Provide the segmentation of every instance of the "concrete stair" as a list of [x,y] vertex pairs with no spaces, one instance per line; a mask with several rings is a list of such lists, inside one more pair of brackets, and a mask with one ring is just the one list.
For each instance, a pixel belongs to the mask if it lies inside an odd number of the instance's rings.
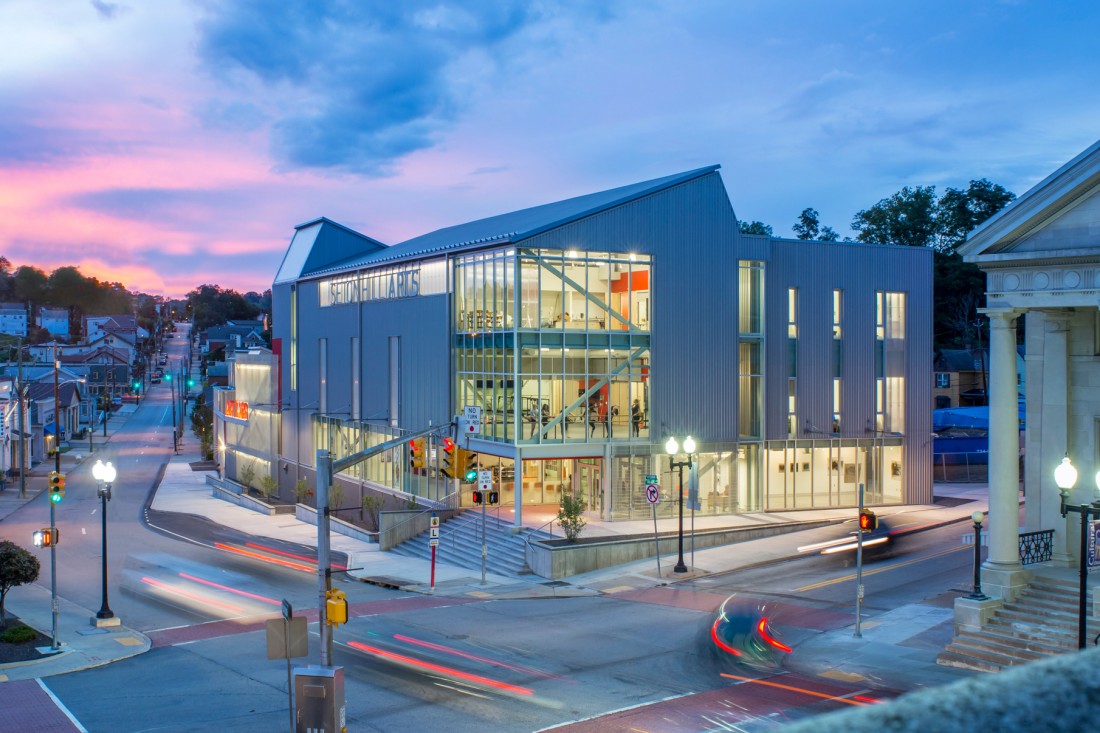
[[[1046,577],[1036,577],[1025,591],[1014,601],[997,610],[988,624],[978,631],[959,631],[953,640],[937,658],[937,664],[987,671],[996,671],[1050,656],[1077,651],[1078,607],[1078,585],[1068,580]],[[1087,640],[1091,641],[1100,631],[1100,621],[1090,617],[1086,623]],[[1087,608],[1092,609],[1090,597]]]
[[[502,576],[519,577],[526,569],[526,543],[528,539],[544,539],[552,537],[549,533],[525,528],[517,535],[512,524],[489,514],[485,518],[485,543],[488,549],[486,567],[488,572]],[[468,510],[452,518],[440,527],[440,541],[437,547],[437,562],[481,572],[482,516],[480,510]],[[422,559],[430,559],[429,532],[425,532],[389,550],[400,555]]]

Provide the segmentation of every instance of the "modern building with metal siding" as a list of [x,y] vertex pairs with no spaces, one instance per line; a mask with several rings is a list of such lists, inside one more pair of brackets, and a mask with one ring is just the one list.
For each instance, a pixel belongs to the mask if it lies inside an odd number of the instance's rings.
[[[676,486],[663,445],[669,436],[695,438],[692,502],[699,512],[714,514],[856,504],[856,484],[868,484],[868,504],[930,499],[926,416],[931,379],[930,344],[931,255],[906,248],[794,241],[741,235],[717,165],[443,229],[388,248],[323,218],[298,228],[273,287],[274,332],[282,356],[283,460],[296,463],[294,476],[309,475],[318,447],[340,456],[449,420],[469,404],[482,408],[481,434],[469,442],[479,468],[492,470],[504,504],[520,524],[523,510],[553,514],[564,492],[583,498],[592,514],[608,521],[651,516],[640,491],[646,476],[656,475],[667,499]],[[456,484],[440,470],[441,446],[434,446],[425,467],[412,467],[402,449],[353,470],[342,479],[358,491],[397,494],[423,502],[444,501]],[[676,501],[664,501],[657,512],[671,514]],[[794,296],[797,310],[791,320],[787,305]]]

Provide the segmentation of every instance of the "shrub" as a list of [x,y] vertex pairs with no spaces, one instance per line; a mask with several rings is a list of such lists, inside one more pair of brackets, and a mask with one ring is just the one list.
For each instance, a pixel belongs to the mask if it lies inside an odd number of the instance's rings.
[[557,518],[569,542],[575,542],[586,523],[583,514],[586,508],[586,503],[583,496],[574,497],[563,491]]
[[272,497],[278,492],[279,484],[277,479],[269,475],[263,475],[260,480],[260,490],[264,497],[268,499]]
[[239,482],[247,489],[252,487],[252,483],[255,478],[256,472],[255,463],[254,461],[238,469],[237,473]]
[[309,488],[308,482],[304,479],[297,479],[295,486],[295,492],[296,502],[304,504],[308,502],[309,498],[313,496],[313,490]]
[[370,520],[367,526],[376,531],[379,529],[379,514],[384,502],[384,498],[365,493],[362,498],[362,507],[366,514],[366,518]]
[[344,491],[342,485],[334,482],[329,489],[329,502],[330,510],[338,510],[343,502],[344,496]]
[[0,642],[15,644],[23,643],[34,640],[38,633],[32,628],[22,624],[19,624],[4,631],[0,636]]

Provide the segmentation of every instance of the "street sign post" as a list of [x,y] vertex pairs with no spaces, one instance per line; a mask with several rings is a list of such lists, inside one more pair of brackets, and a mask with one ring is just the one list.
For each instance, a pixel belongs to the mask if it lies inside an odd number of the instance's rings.
[[308,656],[308,626],[306,618],[293,616],[293,608],[288,600],[282,599],[282,619],[269,619],[266,624],[267,658],[272,659],[286,658],[287,662],[288,706],[290,729],[291,733],[295,731],[293,698],[292,694],[293,688],[291,669],[291,658]]
[[660,502],[659,487],[656,475],[646,475],[645,497],[647,502],[652,508],[654,526],[655,542],[655,554],[657,561],[658,577],[661,577],[660,553],[659,536],[657,527],[656,506]]
[[[486,515],[488,500],[488,495],[492,485],[492,470],[480,470],[478,474],[479,488],[482,493],[482,547],[481,545],[482,573],[481,584],[486,585],[487,548],[486,533]],[[477,408],[480,414],[480,408]],[[466,409],[471,410],[468,406]]]
[[476,435],[480,433],[482,411],[480,406],[465,406],[462,418],[459,422],[459,430],[460,434],[471,435]]

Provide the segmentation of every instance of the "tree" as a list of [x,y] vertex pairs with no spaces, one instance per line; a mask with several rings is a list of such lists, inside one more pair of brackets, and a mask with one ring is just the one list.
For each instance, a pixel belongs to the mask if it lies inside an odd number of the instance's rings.
[[834,242],[839,240],[839,236],[835,230],[828,226],[821,227],[819,220],[819,214],[814,208],[805,208],[801,213],[797,222],[792,228],[798,239]]
[[0,625],[3,625],[5,617],[4,605],[7,592],[17,586],[34,582],[38,577],[40,569],[39,561],[33,554],[9,541],[0,541]]
[[889,198],[883,199],[869,209],[858,212],[853,219],[851,227],[858,232],[857,241],[866,243],[895,244],[910,246],[930,246],[934,244],[937,232],[937,217],[938,209],[934,186],[912,188],[907,186]]
[[234,290],[223,289],[216,285],[204,284],[187,295],[187,308],[193,315],[195,328],[200,331],[233,319],[255,319],[260,313],[260,309]]
[[739,221],[739,229],[742,234],[773,236],[773,230],[771,226],[758,221],[747,223],[743,221]]
[[48,279],[43,271],[32,266],[23,265],[16,271],[13,280],[13,294],[19,300],[27,304],[33,313],[35,307],[45,302],[45,298],[48,291]]
[[937,249],[941,251],[952,252],[965,241],[971,231],[1001,210],[1015,199],[1015,194],[983,178],[978,180],[971,180],[965,190],[948,188],[938,202],[939,214],[938,221],[939,239]]

